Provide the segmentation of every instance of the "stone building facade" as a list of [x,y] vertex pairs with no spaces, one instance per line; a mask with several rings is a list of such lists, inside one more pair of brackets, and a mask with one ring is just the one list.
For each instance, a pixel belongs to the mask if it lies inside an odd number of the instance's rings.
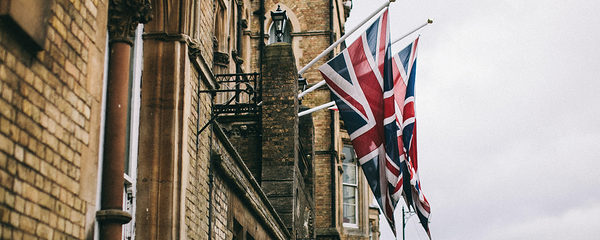
[[[343,34],[343,25],[352,3],[338,0],[280,1],[256,0],[0,0],[0,239],[369,239],[369,233],[378,231],[369,225],[378,214],[369,213],[370,199],[364,180],[357,180],[356,221],[352,226],[343,223],[343,147],[348,138],[340,129],[339,117],[333,111],[322,111],[305,118],[296,117],[298,110],[330,101],[328,89],[320,89],[300,101],[295,97],[298,92],[297,70]],[[270,14],[279,7],[288,13],[288,43],[272,43]],[[321,80],[314,67],[303,76],[311,85]]]

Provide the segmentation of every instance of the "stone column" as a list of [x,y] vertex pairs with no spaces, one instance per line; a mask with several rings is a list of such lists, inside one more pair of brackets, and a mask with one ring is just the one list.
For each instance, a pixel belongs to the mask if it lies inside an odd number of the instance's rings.
[[[293,230],[294,221],[293,212],[297,192],[296,173],[298,138],[298,112],[299,104],[296,97],[298,90],[297,77],[297,69],[291,45],[287,43],[275,43],[266,47],[262,69],[263,94],[262,115],[263,128],[262,147],[262,188],[279,215],[288,228]],[[294,231],[289,232],[295,237]]]
[[120,0],[111,0],[109,7],[109,31],[110,47],[107,91],[105,131],[101,197],[101,209],[97,213],[100,229],[100,239],[121,239],[122,225],[131,220],[131,215],[122,210],[124,181],[124,173],[127,126],[127,115],[129,100],[128,91],[129,85],[130,51],[133,44],[129,38],[133,34],[139,22],[144,23],[149,20],[149,0]]

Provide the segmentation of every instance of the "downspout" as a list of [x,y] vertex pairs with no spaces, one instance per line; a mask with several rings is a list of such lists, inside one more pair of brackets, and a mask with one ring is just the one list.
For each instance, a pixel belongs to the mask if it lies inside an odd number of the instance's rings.
[[262,73],[262,64],[264,56],[264,47],[265,49],[264,37],[265,31],[264,33],[265,17],[265,11],[264,0],[260,0],[260,5],[259,9],[256,13],[259,17],[260,28],[259,33],[259,62],[258,60],[259,66],[259,72]]
[[[264,0],[260,0],[260,6],[258,14],[259,18],[260,26],[259,49],[259,73],[258,80],[259,98],[257,101],[258,105],[262,105],[262,90],[263,92],[262,83],[262,65],[264,57],[264,50],[265,46],[264,39],[265,11]],[[262,106],[259,106],[258,128],[259,128],[258,139],[259,142],[262,143],[263,132],[262,117]],[[258,172],[262,172],[262,158],[263,150],[261,144],[258,148],[258,156],[260,156],[258,160],[259,161],[258,168]],[[258,175],[256,180],[260,183],[262,182],[262,175]]]
[[[208,185],[209,189],[209,207],[208,236],[208,240],[212,240],[213,231],[213,227],[212,223],[214,219],[213,218],[213,191],[214,185],[213,162],[213,154],[212,149],[213,151],[214,125],[214,120],[209,122],[206,124],[210,124],[209,147],[209,158],[208,175],[209,181]],[[211,120],[213,120],[215,116],[214,115],[214,110],[215,94],[211,94]]]
[[103,165],[101,191],[101,210],[96,212],[96,217],[99,223],[99,238],[105,240],[120,240],[122,236],[122,225],[128,223],[132,217],[129,213],[123,210],[124,170],[126,153],[127,119],[129,100],[129,87],[130,53],[133,43],[130,39],[139,23],[147,23],[151,17],[151,8],[148,0],[131,2],[120,2],[110,1],[108,21],[109,40],[109,64],[107,82],[105,132],[103,158]]
[[238,0],[237,4],[237,8],[236,35],[236,54],[235,58],[236,68],[236,73],[241,73],[243,72],[241,67],[242,63],[241,59],[242,43],[242,2]]
[[[331,214],[332,224],[333,228],[336,228],[336,193],[336,187],[335,182],[337,168],[336,167],[337,153],[335,147],[335,115],[334,111],[330,111],[330,132],[331,142],[330,146],[331,162],[331,186],[332,200],[331,204],[332,208]],[[333,0],[329,0],[329,25],[330,35],[329,44],[332,45],[335,41],[335,34],[333,28]],[[329,52],[329,57],[331,60],[334,56],[334,51]],[[330,92],[330,100],[334,100],[333,99]]]

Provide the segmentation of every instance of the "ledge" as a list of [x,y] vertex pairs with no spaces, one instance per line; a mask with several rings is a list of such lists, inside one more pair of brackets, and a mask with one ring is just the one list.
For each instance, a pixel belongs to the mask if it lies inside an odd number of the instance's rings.
[[104,210],[100,210],[96,212],[96,219],[100,222],[113,222],[123,224],[129,223],[131,221],[132,217],[128,212],[122,210],[116,209],[106,209]]

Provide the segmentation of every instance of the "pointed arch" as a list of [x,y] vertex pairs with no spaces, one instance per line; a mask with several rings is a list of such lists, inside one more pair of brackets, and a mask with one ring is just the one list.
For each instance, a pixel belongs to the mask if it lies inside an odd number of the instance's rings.
[[288,23],[290,24],[291,42],[297,68],[299,68],[302,66],[298,66],[299,60],[303,56],[303,51],[300,47],[300,43],[303,37],[295,34],[303,31],[299,20],[297,16],[292,9],[283,3],[279,3],[275,4],[265,11],[265,17],[264,32],[268,34],[273,22],[271,18],[270,13],[276,11],[278,6],[280,6],[281,10],[285,10],[288,18]]

